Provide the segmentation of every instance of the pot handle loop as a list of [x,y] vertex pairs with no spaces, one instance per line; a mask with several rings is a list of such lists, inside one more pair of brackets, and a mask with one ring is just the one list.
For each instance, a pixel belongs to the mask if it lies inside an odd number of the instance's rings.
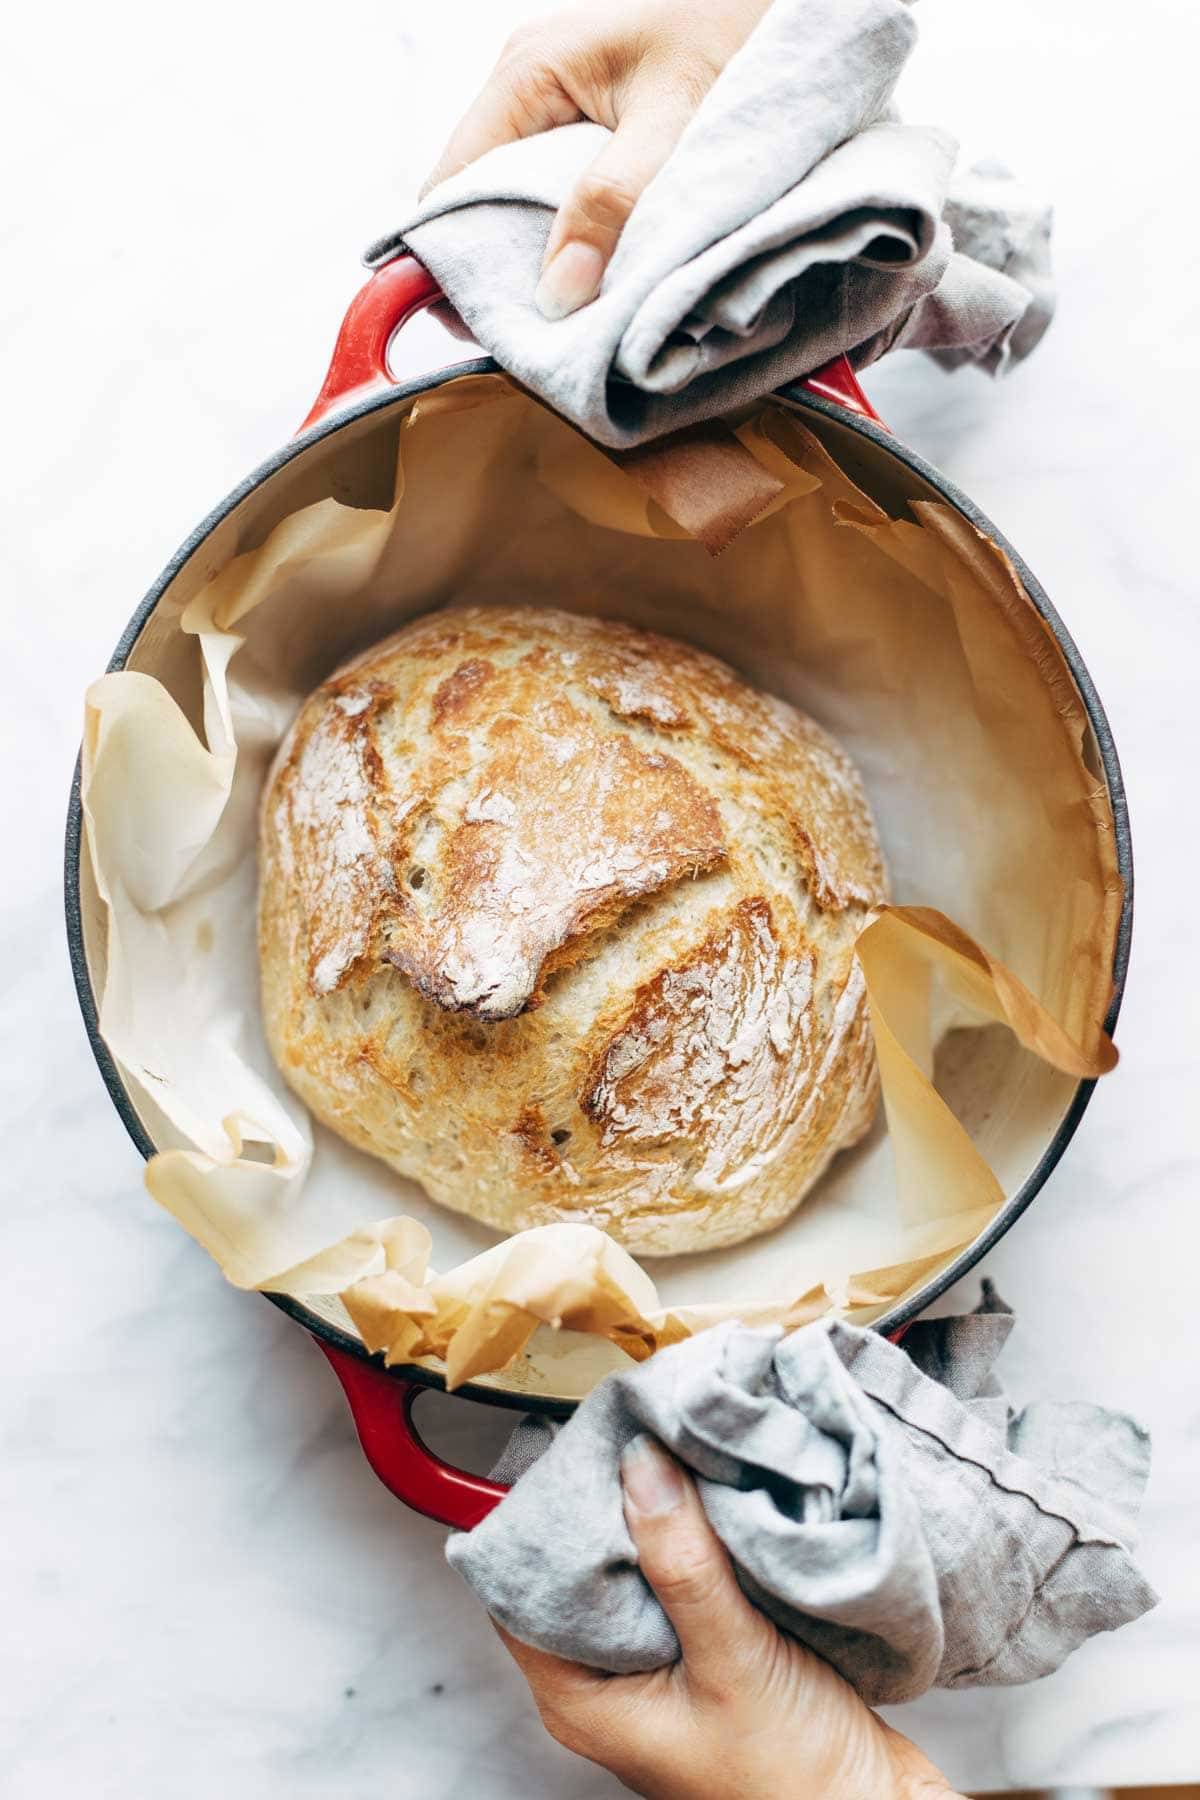
[[[447,1464],[430,1451],[416,1431],[412,1416],[415,1401],[424,1390],[422,1384],[407,1381],[365,1358],[334,1346],[314,1335],[313,1339],[330,1364],[345,1392],[363,1451],[379,1480],[406,1505],[439,1523],[467,1531],[482,1521],[508,1492],[508,1487]],[[899,1345],[908,1330],[907,1324],[888,1336]]]
[[507,1492],[506,1487],[449,1465],[432,1453],[419,1436],[412,1419],[414,1403],[424,1390],[421,1384],[403,1380],[363,1358],[314,1338],[339,1380],[346,1395],[363,1451],[373,1470],[386,1487],[409,1507],[444,1525],[467,1531],[480,1522]]
[[[301,430],[306,431],[351,399],[391,385],[387,362],[389,344],[404,321],[442,297],[436,279],[411,255],[400,255],[377,269],[352,300],[341,325],[327,374]],[[859,384],[848,358],[843,353],[795,385],[802,391],[833,402],[852,414],[882,424]]]
[[353,396],[360,397],[372,390],[391,385],[387,362],[388,349],[393,335],[407,319],[439,299],[442,292],[433,276],[412,256],[402,255],[378,268],[353,298],[342,322],[322,388],[300,430],[306,431]]

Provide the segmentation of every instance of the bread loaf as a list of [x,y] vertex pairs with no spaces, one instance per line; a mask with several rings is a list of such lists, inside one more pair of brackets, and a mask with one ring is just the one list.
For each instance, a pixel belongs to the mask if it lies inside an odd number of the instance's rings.
[[860,779],[843,751],[809,719],[685,644],[616,624],[535,606],[448,609],[422,617],[334,674],[302,706],[268,780],[261,820],[260,950],[266,1035],[286,1079],[325,1125],[419,1182],[435,1200],[507,1232],[553,1221],[591,1221],[636,1253],[667,1254],[728,1245],[775,1226],[797,1206],[834,1154],[867,1131],[878,1096],[867,1001],[852,946],[869,910],[887,897],[881,854]]

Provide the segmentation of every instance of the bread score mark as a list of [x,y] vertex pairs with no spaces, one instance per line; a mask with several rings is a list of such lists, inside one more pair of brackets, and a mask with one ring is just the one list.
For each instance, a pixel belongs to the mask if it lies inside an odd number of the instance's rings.
[[812,1079],[815,957],[793,920],[778,925],[765,897],[750,897],[719,918],[703,941],[683,959],[660,971],[639,989],[595,1062],[579,1104],[598,1128],[604,1148],[693,1144],[698,1154],[693,1181],[719,1182],[771,1145]]
[[[311,994],[336,992],[363,959],[390,963],[439,1006],[494,1021],[514,1018],[536,1002],[545,977],[586,953],[586,939],[612,922],[628,903],[723,863],[727,851],[715,797],[670,749],[702,721],[712,741],[768,788],[796,786],[820,828],[813,834],[795,810],[782,804],[814,901],[833,910],[879,897],[882,872],[869,850],[863,865],[859,841],[870,822],[849,760],[813,726],[764,696],[743,697],[740,711],[723,690],[721,667],[685,651],[697,719],[682,702],[674,668],[650,672],[639,633],[576,679],[611,708],[616,729],[570,698],[576,653],[556,645],[565,682],[547,688],[548,644],[509,662],[495,640],[472,643],[468,632],[449,671],[445,660],[403,698],[385,682],[348,671],[327,685],[281,783],[281,806],[289,806]],[[830,826],[826,789],[837,793],[849,819]],[[421,821],[434,829],[434,854],[413,845]],[[822,768],[815,792],[798,737]],[[637,719],[664,735],[648,738],[615,722]],[[419,715],[427,721],[416,742],[399,741]],[[422,892],[411,891],[405,866],[416,862]],[[409,769],[421,790],[404,791]],[[837,840],[849,828],[851,855]],[[290,836],[281,811],[279,841]],[[588,639],[585,622],[567,621]]]
[[[403,790],[406,757],[386,750],[403,723],[386,683],[352,680],[330,685],[294,745],[276,786],[275,827],[298,896],[309,991],[317,998],[340,989],[364,957],[388,962],[439,1006],[498,1022],[527,1010],[548,973],[583,954],[588,936],[610,923],[629,903],[724,862],[726,847],[716,800],[674,757],[603,727],[558,692],[530,700],[524,671],[464,662],[436,691],[431,717],[435,742],[411,791]],[[464,718],[478,734],[472,747],[450,721]],[[420,892],[409,892],[415,863]]]
[[469,714],[474,708],[474,704],[496,672],[492,663],[481,658],[471,658],[459,664],[455,670],[440,683],[434,694],[432,704],[432,719],[435,726],[455,721],[456,716]]
[[433,804],[442,828],[431,876],[435,902],[426,909],[399,900],[389,909],[382,955],[442,1007],[495,1021],[516,1017],[531,1004],[547,974],[580,956],[584,938],[607,925],[630,903],[685,877],[706,873],[726,859],[726,847],[716,800],[674,757],[602,727],[560,694],[496,713],[483,729],[471,763],[447,750],[450,775]]

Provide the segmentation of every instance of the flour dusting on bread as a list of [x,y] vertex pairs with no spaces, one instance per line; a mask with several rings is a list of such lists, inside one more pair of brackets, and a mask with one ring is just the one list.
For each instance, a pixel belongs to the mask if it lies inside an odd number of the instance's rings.
[[277,760],[262,813],[260,934],[265,1016],[271,1045],[289,1081],[325,1123],[423,1183],[434,1198],[507,1231],[559,1219],[594,1221],[636,1251],[663,1254],[730,1243],[780,1222],[798,1203],[836,1151],[863,1134],[875,1109],[876,1083],[865,993],[852,946],[868,910],[887,897],[880,852],[860,779],[843,751],[813,722],[690,646],[620,625],[540,607],[455,608],[425,616],[334,675],[305,703]]

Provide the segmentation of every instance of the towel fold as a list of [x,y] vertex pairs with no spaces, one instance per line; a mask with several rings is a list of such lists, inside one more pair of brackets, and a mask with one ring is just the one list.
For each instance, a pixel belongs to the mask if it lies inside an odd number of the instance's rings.
[[664,1666],[679,1655],[673,1629],[640,1573],[623,1513],[618,1457],[631,1438],[648,1430],[695,1475],[702,1504],[748,1595],[777,1625],[833,1664],[872,1705],[910,1700],[930,1688],[1015,1684],[1049,1673],[1090,1636],[1140,1617],[1157,1599],[1129,1555],[1150,1458],[1147,1434],[1129,1418],[1089,1405],[1040,1403],[1013,1415],[991,1370],[1013,1319],[986,1283],[982,1304],[967,1317],[918,1322],[899,1348],[870,1330],[823,1320],[791,1334],[722,1324],[602,1382],[563,1427],[532,1418],[519,1426],[494,1474],[517,1485],[479,1527],[449,1539],[447,1556],[495,1616],[522,1641],[600,1669],[625,1674]]
[[580,122],[498,147],[432,191],[405,225],[373,245],[366,259],[375,265],[407,247],[428,266],[476,341],[522,382],[600,443],[621,449],[734,409],[819,367],[844,350],[860,368],[894,346],[932,349],[951,364],[972,360],[995,373],[1033,347],[1050,318],[1049,213],[992,164],[951,185],[956,146],[943,131],[900,123],[892,114],[891,95],[915,34],[904,0],[775,0],[754,32],[723,72],[627,221],[596,301],[560,321],[545,320],[532,299],[553,214],[610,135],[601,126]]

